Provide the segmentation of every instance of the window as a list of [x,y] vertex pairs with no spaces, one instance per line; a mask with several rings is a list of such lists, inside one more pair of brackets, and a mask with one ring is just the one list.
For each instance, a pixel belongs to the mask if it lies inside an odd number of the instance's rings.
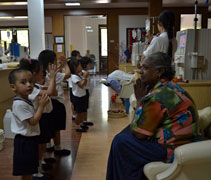
[[99,29],[101,30],[101,38],[100,36],[101,40],[101,56],[107,56],[108,55],[107,50],[107,28],[103,28]]
[[[12,39],[16,40],[17,38],[17,43],[18,43],[22,46],[29,47],[29,42],[28,29],[26,28],[3,28],[1,29],[0,30],[0,40],[1,40],[0,42],[1,46],[5,48],[6,50],[9,46],[9,43],[10,45]],[[6,44],[6,48],[5,46]]]
[[[190,29],[194,29],[194,25],[195,21],[194,23],[195,14],[181,14],[181,23],[180,30]],[[197,29],[201,29],[201,14],[197,14],[198,21],[197,22]]]
[[4,47],[4,43],[5,41],[8,48],[10,41],[11,43],[12,37],[12,30],[8,30],[4,29],[6,30],[0,30],[1,34],[0,32],[1,40],[1,46]]
[[28,37],[28,30],[17,30],[17,42],[22,46],[28,47],[29,46]]

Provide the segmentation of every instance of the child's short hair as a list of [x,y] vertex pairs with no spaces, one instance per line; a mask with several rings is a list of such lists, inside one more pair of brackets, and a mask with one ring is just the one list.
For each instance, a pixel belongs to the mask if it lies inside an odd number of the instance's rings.
[[79,64],[80,64],[80,60],[74,59],[72,59],[69,63],[69,69],[70,67],[71,74],[76,74],[76,69]]
[[39,55],[38,60],[40,64],[40,66],[41,64],[43,68],[43,72],[47,72],[46,71],[48,67],[48,64],[51,63],[53,64],[56,58],[56,53],[54,51],[50,50],[43,50]]
[[81,54],[80,53],[80,52],[76,50],[73,50],[71,53],[71,57],[76,57]]
[[34,59],[22,58],[19,63],[20,64],[20,68],[23,69],[29,70],[31,73],[35,73],[33,72],[38,73],[40,70],[40,66],[38,60]]
[[90,58],[86,56],[85,56],[81,58],[80,62],[83,69],[85,69],[86,68],[88,64],[92,64],[93,63],[91,58]]
[[9,84],[15,84],[16,80],[16,75],[23,72],[30,72],[30,71],[26,69],[18,68],[19,69],[15,69],[10,72],[8,78]]

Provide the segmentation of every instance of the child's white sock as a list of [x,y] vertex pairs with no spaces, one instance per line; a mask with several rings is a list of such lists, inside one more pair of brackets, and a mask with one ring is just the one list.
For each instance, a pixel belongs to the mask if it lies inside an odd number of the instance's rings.
[[42,164],[47,164],[44,160],[44,155],[41,160],[41,164],[40,167],[42,167]]
[[34,177],[43,177],[44,175],[42,173],[42,160],[39,160],[38,173],[33,174]]

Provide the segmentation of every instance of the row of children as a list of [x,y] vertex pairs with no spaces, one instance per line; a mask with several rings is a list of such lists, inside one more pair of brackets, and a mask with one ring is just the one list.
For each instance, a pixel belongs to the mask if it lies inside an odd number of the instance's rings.
[[[14,98],[12,110],[11,130],[16,134],[14,141],[13,170],[13,175],[18,176],[22,176],[22,179],[51,179],[51,176],[42,170],[52,168],[52,163],[55,162],[55,158],[50,158],[46,152],[46,142],[48,149],[54,149],[54,155],[63,156],[70,155],[70,150],[62,149],[60,145],[60,130],[65,130],[66,126],[66,110],[64,104],[63,105],[65,99],[62,84],[63,81],[71,76],[70,70],[74,72],[78,72],[77,67],[79,66],[74,64],[75,60],[70,62],[70,69],[69,67],[65,58],[61,56],[57,63],[56,55],[53,51],[45,50],[39,54],[38,61],[34,59],[22,59],[20,62],[20,68],[11,71],[9,78],[10,88],[14,91],[16,95]],[[77,112],[76,123],[81,122],[86,119],[81,117],[85,110],[81,111],[78,105],[80,98],[76,100],[77,95],[74,95],[74,101],[73,99],[74,108]],[[79,88],[83,88],[86,83],[80,82],[83,81],[88,81],[83,79],[82,81],[74,81]],[[54,142],[54,148],[51,148],[51,138]],[[65,68],[65,73],[61,73],[61,68]],[[89,74],[85,74],[82,78],[87,78]],[[74,92],[78,91],[77,89],[73,88]],[[60,67],[56,67],[58,63]]]

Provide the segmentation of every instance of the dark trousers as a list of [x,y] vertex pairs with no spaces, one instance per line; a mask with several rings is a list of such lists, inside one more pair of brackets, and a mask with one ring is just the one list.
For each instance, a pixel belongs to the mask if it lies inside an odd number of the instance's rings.
[[165,161],[167,156],[167,150],[159,144],[155,142],[151,142],[147,140],[139,140],[131,133],[129,125],[121,132],[115,136],[112,143],[109,157],[108,161],[107,172],[106,180],[142,180],[147,178],[144,176],[143,169],[144,165],[150,162],[157,161]]

